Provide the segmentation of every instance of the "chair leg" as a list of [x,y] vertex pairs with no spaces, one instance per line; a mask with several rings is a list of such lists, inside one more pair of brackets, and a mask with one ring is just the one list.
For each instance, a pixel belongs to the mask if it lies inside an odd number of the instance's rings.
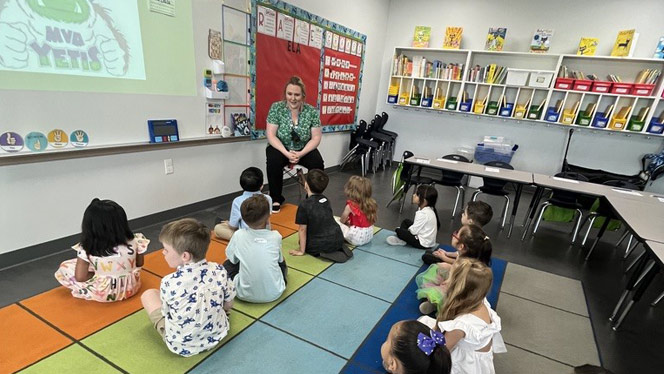
[[664,292],[662,292],[651,304],[653,307],[657,305],[664,297]]
[[639,241],[635,241],[633,245],[629,245],[630,244],[632,243],[633,235],[631,235],[629,241],[628,240],[628,246],[623,257],[623,259],[626,259],[640,243]]
[[458,187],[461,189],[461,206],[460,204],[461,209],[464,209],[465,205],[465,187],[462,185]]
[[625,273],[629,272],[646,254],[646,250],[644,250],[633,262],[629,264],[625,271]]
[[482,191],[478,190],[473,193],[471,201],[476,201],[477,197],[481,192]]
[[533,237],[536,233],[539,227],[543,214],[547,207],[551,205],[549,202],[545,202],[541,204],[540,208],[540,212],[539,212],[535,227],[534,228],[532,233]]
[[402,213],[403,208],[406,200],[408,196],[408,192],[410,188],[410,186],[407,187],[409,188],[404,189],[404,193],[402,197],[401,203],[399,211],[399,213]]
[[576,209],[576,210],[578,213],[578,217],[576,221],[576,223],[573,235],[572,242],[573,243],[575,242],[577,237],[581,222],[583,218],[583,213],[580,209]]
[[458,186],[454,187],[457,189],[457,193],[456,197],[455,202],[452,213],[452,219],[454,219],[458,204],[460,196],[462,191],[460,187]]
[[502,217],[501,229],[504,228],[506,221],[506,219],[508,215],[510,203],[510,199],[508,195],[505,195],[506,202],[504,206]]
[[362,177],[365,177],[366,173],[366,153],[360,156],[361,162],[361,173]]
[[394,194],[393,196],[386,206],[386,208],[390,206],[389,205],[397,199],[396,197],[404,190],[404,185],[402,185]]
[[[621,244],[629,234],[629,230],[627,229],[625,229],[625,231],[619,240],[616,244],[615,246],[617,247],[621,245]],[[629,245],[628,246],[629,248]]]
[[[597,214],[593,212],[593,213],[590,214],[586,220],[588,223],[588,227],[585,234],[581,244],[581,246],[584,246],[586,242],[592,227],[596,218],[597,218]],[[582,224],[581,228],[584,225]]]

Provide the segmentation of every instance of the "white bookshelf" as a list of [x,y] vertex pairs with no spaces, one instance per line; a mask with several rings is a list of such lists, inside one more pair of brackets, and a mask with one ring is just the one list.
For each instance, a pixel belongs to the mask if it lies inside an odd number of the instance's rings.
[[[556,77],[562,66],[567,66],[568,70],[580,71],[587,75],[594,74],[603,81],[608,74],[619,75],[626,84],[633,82],[639,72],[645,69],[656,69],[664,73],[664,60],[644,58],[625,58],[605,56],[586,56],[468,50],[453,50],[429,48],[395,47],[386,103],[399,108],[473,116],[478,119],[523,121],[546,125],[569,126],[601,131],[651,136],[664,136],[648,131],[651,120],[660,116],[664,110],[664,100],[662,96],[664,76],[659,77],[651,94],[647,96],[602,92],[556,88]],[[510,69],[518,69],[539,72],[553,72],[553,77],[549,85],[542,87],[532,87],[527,81],[521,85],[470,81],[468,71],[475,66],[483,67],[493,64]],[[411,62],[414,56],[420,56],[430,62],[437,60],[445,64],[463,64],[460,79],[444,79],[435,75],[407,74],[404,67],[400,75],[395,75],[395,58],[404,54]],[[624,107],[627,121],[622,128],[594,127],[594,120],[612,105],[608,123]],[[632,115],[638,115],[644,107],[648,110],[643,127],[640,131],[626,130]],[[414,92],[422,95],[425,87],[433,99],[431,105],[423,99],[411,101]],[[504,97],[513,107],[509,116],[499,115],[503,107],[500,101]],[[561,108],[557,120],[552,122],[553,116],[547,116],[547,110],[559,104]],[[562,122],[565,110],[571,111],[576,105],[571,124]],[[469,111],[460,110],[464,91],[467,101],[472,100]],[[489,114],[489,102],[499,104],[498,115]],[[595,104],[595,108],[589,120],[585,111],[589,104]],[[516,108],[528,104],[522,117],[518,117]],[[531,114],[530,106],[542,107],[539,115]],[[456,106],[447,105],[451,98],[456,99]],[[393,92],[398,85],[398,93],[395,103]],[[576,121],[585,121],[589,125],[579,125]],[[440,98],[444,98],[444,103],[440,106]],[[438,108],[433,104],[439,99]],[[478,102],[486,104],[476,106]]]

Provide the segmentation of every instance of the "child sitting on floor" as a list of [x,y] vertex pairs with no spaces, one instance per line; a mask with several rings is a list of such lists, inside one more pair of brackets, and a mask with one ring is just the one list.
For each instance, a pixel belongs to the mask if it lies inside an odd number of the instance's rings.
[[[461,219],[461,225],[476,225],[482,228],[492,219],[493,213],[491,206],[484,202],[480,201],[471,201],[466,206],[462,212]],[[452,264],[458,255],[455,248],[445,245],[441,249],[437,249],[432,251],[427,251],[423,254],[422,259],[425,264],[444,262]]]
[[228,273],[229,278],[233,280],[237,293],[237,298],[244,301],[256,303],[262,303],[274,301],[281,296],[286,286],[287,267],[281,252],[281,244],[282,236],[276,231],[265,229],[269,221],[271,208],[267,200],[261,196],[253,196],[241,203],[242,220],[250,227],[235,232],[226,249],[227,260],[223,264]]
[[412,373],[435,374],[449,374],[452,366],[450,353],[445,345],[445,339],[443,333],[431,329],[427,326],[415,320],[397,322],[392,326],[386,340],[382,345],[380,351],[385,370],[389,373]]
[[322,171],[318,169],[311,169],[306,175],[304,185],[308,198],[300,203],[296,214],[295,223],[299,225],[298,233],[299,241],[299,249],[289,251],[290,255],[301,256],[306,253],[316,257],[320,256],[326,259],[337,262],[345,262],[353,256],[351,251],[346,247],[341,229],[336,222],[328,199],[322,194],[329,183],[329,177]]
[[129,227],[126,214],[122,207],[110,200],[101,200],[94,198],[85,211],[82,224],[81,242],[72,247],[77,253],[77,258],[65,261],[61,265],[54,277],[64,286],[70,289],[74,297],[101,302],[108,302],[124,300],[134,295],[141,288],[140,272],[143,261],[143,254],[147,249],[149,242],[141,233],[134,234]]
[[[416,283],[418,287],[416,294],[418,299],[425,299],[420,305],[420,311],[424,314],[429,314],[442,306],[445,296],[443,285],[449,274],[449,269],[453,266],[446,262],[432,264],[427,270],[421,273],[416,276]],[[472,225],[463,226],[452,234],[451,244],[457,250],[458,256],[453,258],[453,262],[458,260],[458,258],[466,258],[477,259],[489,267],[492,250],[492,245],[490,239],[482,229],[476,225]]]
[[420,317],[419,321],[434,329],[438,329],[444,332],[446,344],[451,353],[452,363],[452,373],[466,373],[489,374],[495,373],[493,362],[493,354],[506,352],[506,348],[501,335],[501,320],[497,313],[491,309],[486,297],[492,284],[492,274],[491,269],[478,260],[461,258],[452,266],[447,287],[447,298],[436,320],[427,316]]
[[339,222],[345,240],[351,244],[356,246],[360,246],[369,243],[373,237],[373,225],[376,221],[377,205],[376,201],[371,197],[372,193],[371,181],[367,178],[356,176],[351,176],[344,188],[344,192],[347,198],[345,207]]
[[262,196],[267,199],[270,206],[272,205],[271,197],[262,193],[261,190],[264,181],[262,172],[259,168],[253,167],[249,167],[242,172],[240,178],[240,185],[243,190],[242,194],[234,199],[231,208],[230,217],[228,221],[223,221],[219,218],[217,219],[218,223],[214,227],[215,236],[224,240],[229,240],[238,229],[245,229],[248,227],[242,218],[240,209],[242,202],[252,196],[257,195]]
[[419,185],[412,197],[412,203],[419,206],[413,222],[409,219],[404,219],[399,227],[395,231],[397,236],[389,236],[386,240],[388,244],[392,245],[403,246],[407,244],[416,248],[423,249],[430,249],[436,246],[436,241],[437,231],[440,226],[440,222],[435,207],[438,195],[434,186],[428,185]]
[[206,226],[194,219],[186,218],[166,224],[162,229],[158,239],[164,244],[163,255],[169,266],[177,270],[161,279],[160,290],[152,289],[146,290],[141,297],[142,304],[151,322],[163,339],[171,352],[187,357],[211,349],[225,337],[229,330],[229,314],[236,291],[223,266],[212,262],[208,262],[205,258],[210,239],[210,231]]

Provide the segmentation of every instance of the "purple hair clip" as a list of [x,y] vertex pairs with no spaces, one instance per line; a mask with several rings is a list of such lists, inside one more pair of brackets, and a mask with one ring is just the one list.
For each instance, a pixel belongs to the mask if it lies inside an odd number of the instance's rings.
[[446,341],[443,333],[435,330],[430,330],[430,337],[422,333],[419,333],[417,339],[417,344],[418,348],[428,356],[432,353],[437,345],[444,346]]

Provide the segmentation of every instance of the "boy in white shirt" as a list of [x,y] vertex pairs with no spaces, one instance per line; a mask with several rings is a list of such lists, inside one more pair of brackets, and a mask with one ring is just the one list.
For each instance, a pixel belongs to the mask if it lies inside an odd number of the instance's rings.
[[228,317],[236,291],[223,266],[206,260],[205,256],[210,242],[210,231],[206,226],[194,219],[188,218],[168,223],[163,227],[159,237],[164,246],[163,254],[169,266],[176,268],[175,272],[164,277],[161,281],[160,290],[152,289],[146,290],[141,297],[142,304],[154,326],[162,337],[171,352],[187,357],[211,349],[227,335],[230,326]]

